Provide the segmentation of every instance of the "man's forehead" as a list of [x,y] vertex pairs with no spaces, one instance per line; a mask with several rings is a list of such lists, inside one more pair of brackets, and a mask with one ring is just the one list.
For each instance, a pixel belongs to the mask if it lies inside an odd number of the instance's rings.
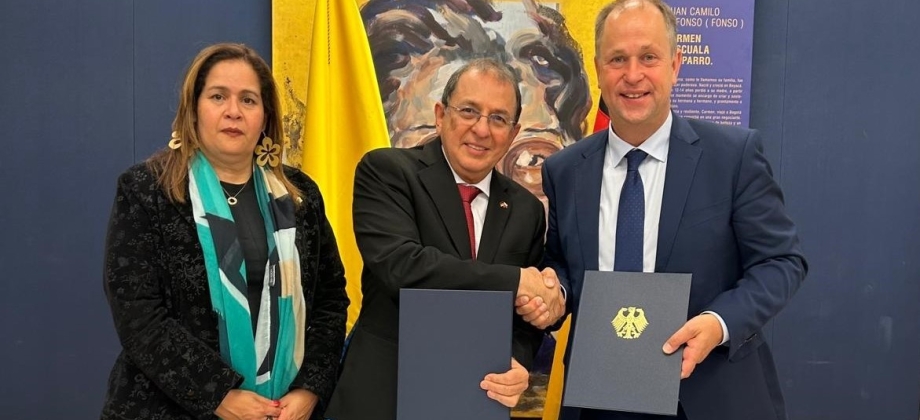
[[[452,95],[451,101],[456,104],[459,103],[470,105],[483,106],[481,102],[488,100],[494,106],[498,106],[492,111],[503,111],[511,114],[515,99],[511,83],[499,77],[495,70],[482,70],[473,68],[467,71],[459,78],[456,89]],[[485,95],[482,94],[482,83],[485,81],[495,82],[508,90],[501,95],[497,91],[491,90]]]
[[638,44],[627,39],[619,40],[615,39],[611,39],[607,41],[607,46],[605,53],[622,54],[635,51],[639,53],[654,52],[658,51],[663,47],[656,43],[650,42],[646,42]]

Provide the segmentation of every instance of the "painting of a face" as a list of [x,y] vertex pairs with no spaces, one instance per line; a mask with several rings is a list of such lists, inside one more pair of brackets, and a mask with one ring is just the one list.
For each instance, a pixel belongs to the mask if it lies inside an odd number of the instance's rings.
[[372,0],[363,6],[362,13],[371,46],[393,147],[413,147],[435,138],[435,106],[440,100],[444,85],[451,74],[471,59],[485,56],[497,58],[512,67],[519,77],[522,96],[522,113],[518,121],[521,127],[508,152],[496,165],[498,170],[515,180],[543,200],[540,172],[544,158],[582,137],[584,120],[591,105],[590,95],[580,50],[568,33],[560,14],[554,10],[527,0],[511,0],[499,2],[484,0]]

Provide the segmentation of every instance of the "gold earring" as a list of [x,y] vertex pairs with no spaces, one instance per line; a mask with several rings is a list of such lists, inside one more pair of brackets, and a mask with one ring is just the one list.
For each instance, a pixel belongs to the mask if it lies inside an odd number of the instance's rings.
[[173,150],[177,150],[178,149],[182,146],[182,142],[180,138],[179,139],[179,135],[178,131],[173,131],[171,135],[171,138],[168,144],[168,147]]
[[256,145],[255,152],[257,156],[256,163],[260,166],[265,166],[267,163],[269,167],[275,167],[280,164],[281,146],[274,143],[272,139],[263,133],[263,138],[260,144]]

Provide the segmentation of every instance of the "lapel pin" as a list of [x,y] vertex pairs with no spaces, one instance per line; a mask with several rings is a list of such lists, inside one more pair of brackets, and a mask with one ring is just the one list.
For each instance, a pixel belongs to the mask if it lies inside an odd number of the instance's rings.
[[499,204],[500,208],[505,209],[506,209],[510,206],[504,201],[501,201]]

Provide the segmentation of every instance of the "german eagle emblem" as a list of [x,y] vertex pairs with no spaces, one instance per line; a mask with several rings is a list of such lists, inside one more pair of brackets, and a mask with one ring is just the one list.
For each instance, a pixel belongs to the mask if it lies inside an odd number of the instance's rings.
[[621,308],[611,323],[618,337],[625,339],[637,339],[649,324],[643,309],[635,307],[629,307],[627,308]]

